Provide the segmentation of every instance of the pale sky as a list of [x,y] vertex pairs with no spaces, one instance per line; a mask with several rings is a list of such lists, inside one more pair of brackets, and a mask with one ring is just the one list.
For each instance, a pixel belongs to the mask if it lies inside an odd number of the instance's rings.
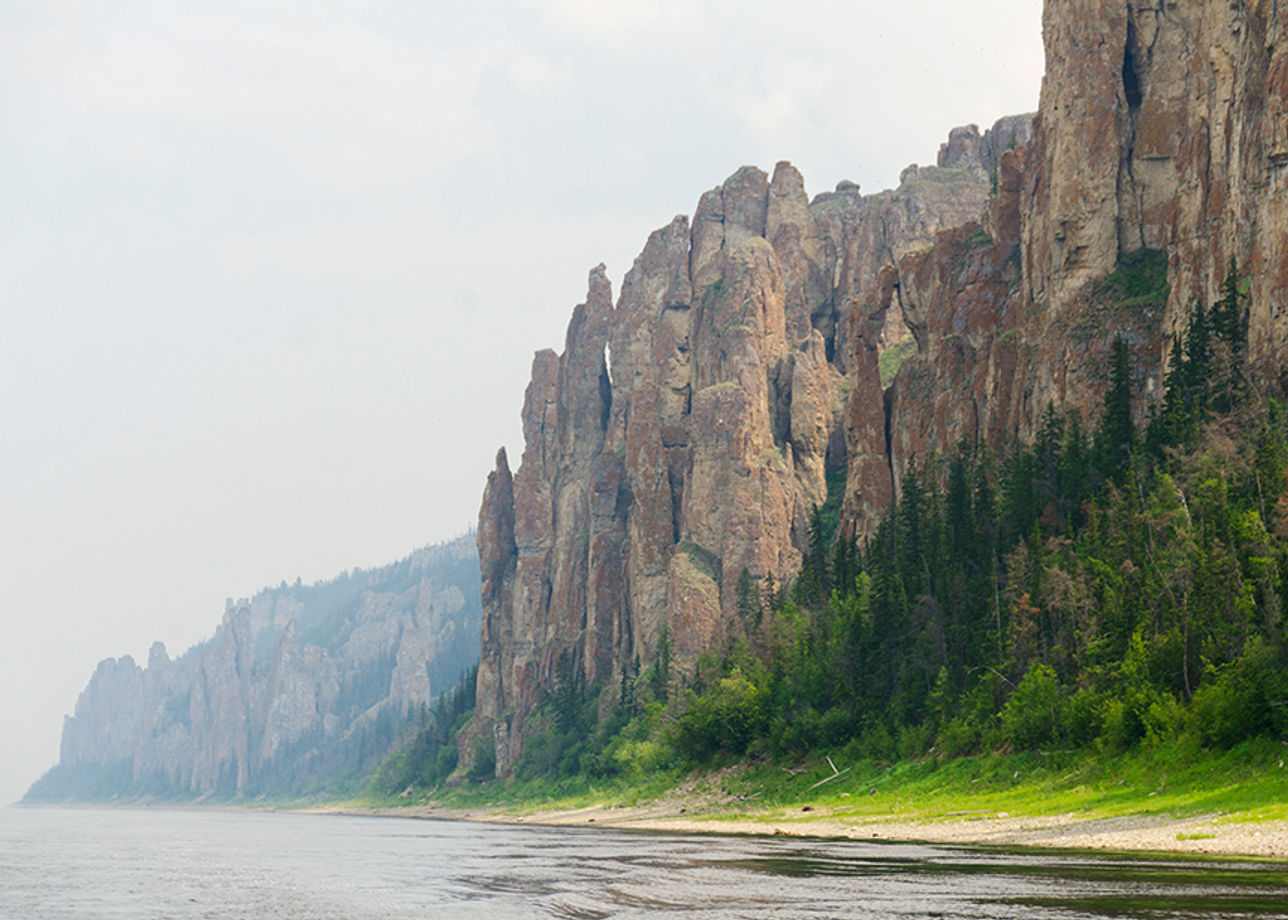
[[265,585],[384,564],[471,528],[496,448],[521,452],[519,411],[534,349],[562,346],[564,327],[592,266],[603,260],[616,287],[649,235],[742,165],[794,161],[813,195],[849,178],[871,193],[895,184],[902,166],[931,163],[950,127],[1036,109],[1042,66],[1039,0],[730,2],[726,0],[554,0],[330,2],[280,0],[57,2],[11,0],[0,6],[0,535],[0,803],[14,801],[57,757],[61,725],[100,658],[130,654],[140,661],[157,638],[175,655],[214,633],[227,596],[249,596]]

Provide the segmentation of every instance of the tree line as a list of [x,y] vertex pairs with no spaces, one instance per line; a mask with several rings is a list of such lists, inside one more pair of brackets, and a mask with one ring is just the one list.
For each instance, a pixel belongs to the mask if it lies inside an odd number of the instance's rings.
[[[738,581],[738,621],[724,645],[702,656],[693,675],[672,675],[668,641],[647,669],[633,661],[617,687],[586,686],[569,657],[536,719],[547,727],[528,742],[516,772],[520,778],[623,775],[735,756],[792,759],[812,750],[843,750],[856,759],[891,760],[926,755],[961,756],[994,750],[1123,750],[1181,735],[1205,747],[1228,748],[1254,737],[1288,732],[1288,402],[1269,374],[1248,370],[1246,292],[1233,261],[1215,305],[1196,304],[1171,350],[1162,402],[1141,412],[1130,348],[1121,338],[1114,340],[1103,401],[1094,425],[1049,405],[1032,444],[962,444],[947,455],[926,457],[903,477],[899,498],[864,545],[835,536],[835,508],[815,509],[801,573],[787,586],[743,572]],[[442,745],[420,745],[443,762],[421,776],[441,778],[450,758]]]
[[1049,406],[1033,444],[1000,450],[963,444],[949,456],[929,458],[903,480],[900,498],[862,549],[841,539],[829,548],[816,511],[804,568],[791,590],[749,605],[757,625],[705,663],[702,685],[689,690],[673,736],[682,754],[700,760],[720,752],[789,756],[794,751],[853,745],[857,754],[888,759],[934,751],[951,757],[990,749],[1119,748],[1187,733],[1206,746],[1229,747],[1246,738],[1288,730],[1288,670],[1284,613],[1288,575],[1288,418],[1282,393],[1253,385],[1246,369],[1246,296],[1232,262],[1217,304],[1193,306],[1187,329],[1172,346],[1163,402],[1134,423],[1135,384],[1130,349],[1115,339],[1103,404],[1094,430]]

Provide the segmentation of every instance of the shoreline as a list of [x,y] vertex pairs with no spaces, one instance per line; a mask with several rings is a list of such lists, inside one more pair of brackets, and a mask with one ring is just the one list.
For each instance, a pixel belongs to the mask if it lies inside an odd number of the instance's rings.
[[[871,841],[1106,851],[1204,857],[1245,858],[1288,863],[1288,819],[1222,814],[1191,815],[1149,814],[1096,817],[1075,814],[1017,815],[985,809],[912,817],[863,811],[853,807],[824,805],[733,810],[727,803],[711,804],[665,797],[649,804],[625,806],[604,802],[572,808],[547,807],[521,811],[521,806],[487,806],[465,808],[436,804],[369,806],[347,803],[321,803],[310,805],[262,805],[179,802],[111,804],[107,808],[159,808],[273,812],[456,821],[523,826],[596,828],[694,834],[813,838],[843,841]],[[93,803],[33,804],[13,803],[14,808],[101,808]]]
[[929,818],[907,818],[848,813],[846,808],[772,809],[738,812],[721,809],[693,809],[666,804],[629,806],[599,804],[570,809],[545,809],[522,813],[498,809],[463,809],[431,804],[383,807],[327,806],[299,809],[303,813],[455,820],[498,824],[644,830],[688,834],[723,834],[1022,847],[1101,850],[1199,856],[1241,857],[1288,861],[1288,820],[1248,821],[1215,814],[1186,817],[1155,815],[1091,818],[1073,814],[1013,816],[1003,812],[956,813]]

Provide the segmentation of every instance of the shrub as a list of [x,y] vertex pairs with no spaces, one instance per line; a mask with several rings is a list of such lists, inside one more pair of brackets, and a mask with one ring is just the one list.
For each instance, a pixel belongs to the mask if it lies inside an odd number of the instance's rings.
[[1048,665],[1039,662],[1033,664],[1000,713],[1002,735],[1004,740],[1016,749],[1032,749],[1056,740],[1063,725],[1063,699],[1058,679],[1053,669]]
[[1166,253],[1159,250],[1141,249],[1122,254],[1114,271],[1093,286],[1093,293],[1102,300],[1124,306],[1152,305],[1165,303],[1170,291],[1167,279],[1168,258]]
[[1206,745],[1229,749],[1243,739],[1283,729],[1281,717],[1270,704],[1285,698],[1284,677],[1274,651],[1257,637],[1249,641],[1244,655],[1215,672],[1195,694],[1191,708],[1191,718],[1199,736]]
[[940,730],[937,743],[942,754],[949,757],[954,757],[978,753],[995,745],[997,740],[997,733],[992,681],[978,684],[964,699],[958,712],[944,723]]
[[1064,734],[1068,741],[1077,746],[1087,746],[1100,736],[1104,728],[1104,713],[1106,702],[1104,695],[1089,688],[1082,688],[1072,695],[1066,703],[1063,723]]
[[680,749],[691,756],[701,759],[719,751],[743,753],[753,739],[764,731],[767,723],[765,693],[736,669],[728,676],[721,679],[703,696],[689,692],[687,710],[677,723],[677,739]]
[[613,752],[612,757],[622,775],[633,779],[654,771],[663,766],[670,757],[670,750],[657,740],[646,739],[642,740],[629,740],[625,742]]
[[468,774],[469,779],[476,782],[486,781],[494,777],[496,770],[496,752],[494,739],[487,737],[477,737],[473,743],[473,763]]

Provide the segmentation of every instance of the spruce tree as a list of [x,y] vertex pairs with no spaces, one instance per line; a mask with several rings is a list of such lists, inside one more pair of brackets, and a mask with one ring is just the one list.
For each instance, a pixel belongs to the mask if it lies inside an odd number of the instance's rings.
[[1112,349],[1109,384],[1105,394],[1100,427],[1096,441],[1101,471],[1106,480],[1121,485],[1129,468],[1135,440],[1135,434],[1131,413],[1131,358],[1127,343],[1121,336],[1116,336]]

